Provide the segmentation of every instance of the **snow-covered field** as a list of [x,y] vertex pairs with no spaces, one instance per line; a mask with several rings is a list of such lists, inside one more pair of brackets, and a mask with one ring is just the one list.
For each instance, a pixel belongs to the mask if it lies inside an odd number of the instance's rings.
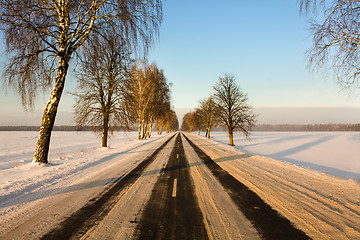
[[[360,132],[254,132],[251,136],[251,140],[246,140],[242,134],[236,133],[234,139],[235,148],[243,152],[258,155],[266,156],[275,159],[314,169],[323,172],[329,173],[336,176],[353,179],[360,181]],[[212,132],[213,140],[223,143],[228,144],[229,142],[227,135],[222,132]]]
[[[79,175],[83,172],[96,171],[97,166],[113,159],[119,155],[124,154],[143,145],[154,141],[160,137],[154,132],[151,139],[143,141],[136,140],[137,132],[115,132],[109,142],[110,148],[104,149],[100,147],[101,141],[100,137],[91,132],[53,132],[49,156],[50,166],[40,167],[31,165],[32,157],[38,134],[37,132],[0,132],[0,199],[8,198],[31,191],[41,185],[48,185],[59,179],[69,178],[73,175]],[[360,133],[354,132],[253,132],[250,141],[245,139],[240,133],[236,133],[234,138],[235,148],[243,152],[270,157],[275,159],[292,163],[345,178],[350,178],[360,181]],[[227,144],[228,140],[226,133],[222,132],[212,132],[212,140]]]
[[44,192],[46,188],[47,194],[51,194],[49,189],[60,189],[89,176],[115,161],[119,158],[135,152],[144,146],[157,140],[165,135],[159,136],[154,132],[150,140],[138,141],[136,132],[115,132],[109,142],[110,148],[101,148],[101,137],[91,132],[53,132],[51,142],[49,157],[49,164],[44,166],[31,165],[35,145],[38,137],[38,132],[0,132],[0,209],[11,205],[20,204],[37,199],[39,192]]
[[[309,234],[315,239],[359,239],[360,230],[358,226],[360,209],[359,181],[360,171],[360,133],[315,133],[311,132],[301,133],[263,133],[257,132],[252,135],[252,141],[244,140],[242,135],[236,133],[235,140],[236,147],[227,146],[228,140],[225,133],[214,132],[211,142],[203,137],[197,138],[196,133],[187,135],[223,168],[255,192],[275,209]],[[0,132],[0,236],[29,214],[36,217],[39,206],[47,206],[57,198],[65,197],[72,192],[82,191],[82,195],[95,193],[85,191],[89,188],[105,187],[114,177],[106,175],[109,169],[115,169],[118,174],[125,174],[143,158],[154,151],[169,135],[158,136],[155,132],[150,140],[138,141],[136,132],[116,133],[110,141],[110,148],[100,148],[101,138],[90,132],[53,132],[48,166],[37,166],[31,164],[35,144],[38,136],[38,132]],[[321,172],[326,172],[353,179],[341,179]],[[76,203],[87,200],[77,195]],[[264,156],[250,156],[241,152],[245,152]],[[286,162],[294,163],[303,167],[295,166]],[[193,168],[203,166],[195,164]]]

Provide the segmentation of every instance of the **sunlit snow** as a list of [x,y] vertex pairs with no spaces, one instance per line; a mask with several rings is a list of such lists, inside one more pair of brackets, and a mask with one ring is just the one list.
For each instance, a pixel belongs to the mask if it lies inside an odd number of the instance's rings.
[[[235,148],[244,152],[256,155],[261,155],[284,161],[305,167],[310,168],[344,178],[351,178],[360,181],[360,132],[254,132],[251,136],[251,140],[246,140],[240,133],[236,133],[234,139]],[[212,135],[213,139],[222,143],[228,143],[227,135],[221,132],[214,132]]]

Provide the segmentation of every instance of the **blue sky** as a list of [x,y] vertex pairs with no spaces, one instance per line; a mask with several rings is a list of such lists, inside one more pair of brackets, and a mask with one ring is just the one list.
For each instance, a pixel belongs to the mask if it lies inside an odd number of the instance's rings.
[[252,103],[257,106],[360,106],[359,98],[349,98],[347,94],[339,94],[339,89],[334,79],[324,77],[323,75],[311,73],[306,66],[306,59],[305,52],[311,45],[311,37],[306,28],[307,19],[299,14],[299,9],[296,1],[229,1],[214,1],[184,1],[180,3],[173,1],[166,1],[164,5],[164,21],[160,34],[160,40],[150,54],[150,59],[157,62],[160,67],[164,69],[168,79],[174,83],[173,92],[175,106],[182,107],[192,106],[201,98],[208,96],[212,90],[212,86],[223,73],[231,73],[235,75],[243,90],[248,93]]
[[[209,96],[215,83],[223,73],[229,73],[234,75],[244,92],[248,93],[250,102],[260,114],[263,108],[271,108],[294,107],[299,109],[306,108],[320,108],[325,109],[323,122],[328,122],[325,111],[332,111],[330,107],[350,107],[349,111],[357,112],[353,118],[347,114],[346,119],[330,120],[342,122],[354,122],[359,119],[360,91],[355,91],[350,95],[346,92],[342,92],[331,74],[327,75],[310,72],[306,65],[305,51],[311,47],[311,37],[307,27],[308,18],[299,14],[299,7],[296,0],[252,1],[226,0],[227,1],[199,0],[194,1],[186,0],[179,1],[171,0],[166,0],[163,7],[164,16],[163,23],[160,29],[160,36],[149,53],[149,62],[154,61],[163,69],[169,81],[173,83],[172,90],[173,105],[177,109],[179,117],[185,112],[197,106],[199,100]],[[33,112],[24,113],[19,98],[10,91],[7,96],[1,90],[0,101],[7,104],[1,104],[0,125],[4,125],[13,118],[30,118],[40,123],[41,113],[49,96],[49,92],[39,97],[38,102]],[[60,106],[60,118],[69,118],[73,100],[66,92]],[[261,122],[271,122],[268,111],[260,118]],[[73,80],[69,78],[65,89],[70,92],[74,85]],[[302,116],[301,122],[311,122],[311,116]],[[292,123],[292,115],[282,121]],[[61,124],[63,120],[58,120],[56,124]]]
[[250,102],[256,107],[356,107],[360,106],[359,92],[354,91],[350,96],[347,92],[342,92],[331,74],[327,75],[311,72],[307,67],[305,51],[311,47],[312,41],[310,33],[307,29],[309,19],[299,14],[299,7],[296,0],[290,1],[240,1],[236,0],[218,1],[187,1],[165,1],[164,6],[164,21],[160,33],[160,40],[155,46],[149,58],[157,63],[164,70],[168,78],[173,84],[173,98],[175,107],[187,109],[195,107],[200,99],[209,96],[214,84],[223,73],[229,73],[234,74],[244,92],[249,94]]

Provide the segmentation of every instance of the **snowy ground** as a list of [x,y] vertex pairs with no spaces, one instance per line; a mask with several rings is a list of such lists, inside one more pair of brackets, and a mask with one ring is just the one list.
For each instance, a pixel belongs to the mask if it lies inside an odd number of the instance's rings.
[[[96,171],[96,167],[132,150],[156,140],[160,137],[154,133],[151,139],[143,141],[136,140],[137,132],[116,132],[109,142],[110,148],[104,149],[100,148],[101,141],[100,137],[91,132],[53,132],[49,156],[50,166],[40,167],[31,165],[32,157],[38,134],[37,132],[0,132],[0,200],[6,199],[32,191],[39,186],[51,184],[59,179],[69,178],[73,175],[79,175],[83,172]],[[261,155],[307,167],[323,172],[346,178],[350,178],[360,181],[360,133],[350,132],[253,132],[250,141],[245,139],[241,134],[237,133],[234,139],[236,149],[251,154]],[[227,144],[229,140],[224,132],[213,132],[212,137],[215,141]]]
[[360,184],[352,179],[344,179],[333,176],[307,168],[263,156],[255,156],[244,153],[230,146],[227,146],[214,140],[209,140],[202,137],[198,137],[197,134],[188,134],[189,138],[225,170],[256,193],[275,210],[288,219],[297,227],[302,230],[313,239],[360,239],[360,230],[359,226],[360,218]]
[[[120,158],[124,158],[127,155],[141,150],[145,146],[165,136],[159,136],[154,133],[151,139],[140,141],[136,140],[137,136],[137,132],[115,132],[110,141],[110,148],[101,148],[101,137],[91,132],[53,132],[52,137],[49,155],[49,164],[41,167],[31,164],[35,145],[38,136],[38,132],[0,132],[0,210],[5,207],[13,206],[35,200],[39,198],[39,192],[42,193],[52,194],[50,188],[54,190],[64,188],[82,179],[91,175]],[[2,214],[0,211],[0,219]]]
[[[235,143],[238,147],[227,146],[226,133],[214,133],[211,142],[203,137],[198,138],[195,134],[188,134],[197,144],[223,168],[254,191],[271,206],[315,239],[360,239],[360,230],[357,224],[360,220],[360,191],[359,182],[353,180],[337,178],[321,172],[330,169],[359,181],[360,170],[359,165],[359,155],[360,133],[309,133],[253,133],[251,142],[245,141],[241,135],[236,135]],[[152,153],[169,135],[158,136],[154,132],[152,138],[144,141],[136,141],[136,132],[116,133],[110,142],[111,148],[100,148],[101,138],[90,132],[54,132],[49,160],[51,164],[42,167],[30,165],[38,133],[34,132],[0,132],[0,236],[29,215],[38,220],[36,213],[52,203],[68,196],[74,196],[74,208],[89,199],[95,194],[90,188],[98,189],[98,193],[116,176],[124,174],[139,162],[140,158]],[[153,166],[155,170],[165,163],[161,161]],[[292,165],[283,161],[299,164],[299,162],[307,168]],[[245,152],[268,156],[250,156],[241,152]],[[58,209],[62,212],[71,210],[58,205]],[[212,191],[208,191],[202,198],[208,199]],[[114,169],[114,176],[108,174],[109,169]],[[197,174],[195,167],[192,167],[193,174]],[[49,214],[48,219],[57,218]],[[319,168],[315,171],[308,168]],[[81,190],[82,194],[76,194]]]
[[[243,152],[256,155],[260,155],[314,169],[323,172],[329,173],[336,176],[353,179],[360,181],[360,132],[254,132],[251,136],[251,140],[246,140],[242,134],[236,133],[234,139],[235,148]],[[212,132],[213,140],[223,143],[228,144],[229,142],[227,135],[222,132]]]

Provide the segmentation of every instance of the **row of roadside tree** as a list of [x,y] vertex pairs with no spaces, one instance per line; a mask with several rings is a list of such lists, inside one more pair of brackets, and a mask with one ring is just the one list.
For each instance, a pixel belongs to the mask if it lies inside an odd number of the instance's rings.
[[64,91],[68,72],[79,66],[78,76],[79,84],[77,91],[73,93],[76,97],[75,111],[77,124],[84,125],[103,125],[103,146],[106,145],[108,131],[115,122],[126,125],[132,122],[136,116],[141,116],[139,125],[141,130],[140,137],[149,136],[148,130],[155,118],[164,125],[165,119],[170,118],[174,119],[174,113],[167,102],[167,109],[169,113],[165,116],[150,110],[154,98],[146,98],[142,100],[147,107],[137,115],[133,109],[137,103],[125,97],[135,93],[130,84],[146,75],[147,80],[148,72],[153,75],[149,81],[153,86],[161,82],[161,90],[148,90],[147,94],[153,96],[165,90],[163,101],[168,101],[169,85],[164,79],[162,71],[158,69],[153,65],[147,66],[142,63],[128,64],[130,60],[129,55],[134,52],[139,56],[147,54],[149,48],[159,33],[159,27],[162,21],[162,0],[134,1],[116,1],[104,0],[72,1],[68,0],[48,1],[37,0],[25,1],[0,0],[0,29],[3,33],[2,37],[6,43],[6,50],[8,54],[7,65],[4,70],[4,78],[6,85],[13,87],[20,95],[24,106],[32,106],[40,90],[48,91],[52,88],[49,100],[44,110],[39,134],[34,153],[33,162],[38,164],[47,163],[51,137],[61,97]]
[[239,85],[237,84],[234,76],[228,74],[224,74],[213,87],[213,93],[208,98],[200,100],[199,105],[194,111],[186,113],[183,118],[181,130],[191,132],[197,130],[200,135],[200,131],[204,130],[206,137],[210,138],[211,129],[216,126],[221,126],[225,127],[228,133],[230,145],[234,145],[233,138],[234,131],[240,130],[246,137],[249,137],[251,128],[253,127],[256,121],[256,115],[253,111],[253,107],[249,103],[247,94],[243,92]]
[[137,121],[138,125],[138,139],[150,138],[154,123],[156,123],[160,135],[164,128],[167,132],[178,129],[178,124],[176,115],[171,106],[170,88],[171,84],[167,80],[162,69],[159,69],[155,63],[148,64],[146,60],[133,60],[130,50],[124,42],[110,31],[103,36],[96,35],[90,36],[80,56],[80,65],[77,69],[77,74],[78,86],[75,93],[71,93],[76,97],[76,102],[74,106],[75,118],[78,127],[93,127],[94,131],[102,130],[102,147],[107,147],[107,143],[110,133],[116,128],[130,129]]

